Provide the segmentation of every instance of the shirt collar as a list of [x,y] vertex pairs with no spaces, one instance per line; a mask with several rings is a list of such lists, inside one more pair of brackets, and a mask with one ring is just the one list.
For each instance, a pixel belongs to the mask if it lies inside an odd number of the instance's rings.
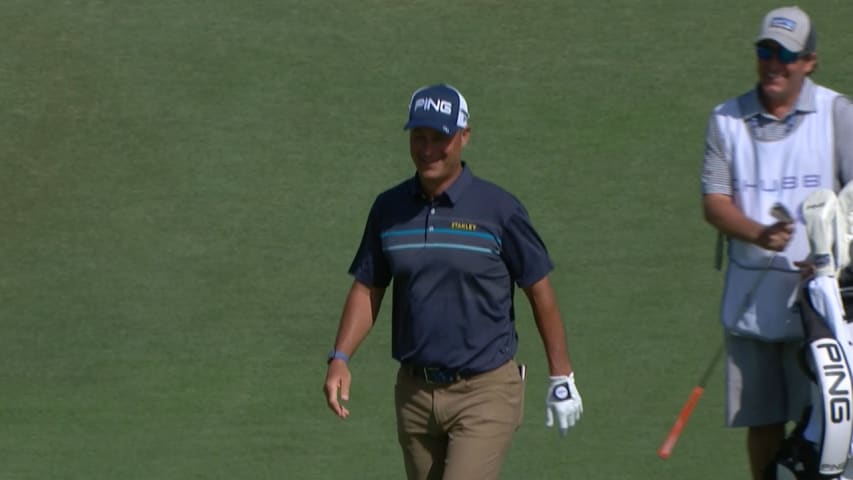
[[[462,171],[460,175],[438,198],[447,198],[451,205],[456,204],[472,181],[473,175],[467,164],[463,160],[462,165]],[[417,172],[410,180],[410,184],[409,188],[411,195],[420,198],[426,197],[417,176]]]
[[[812,112],[816,111],[815,89],[815,85],[808,76],[804,80],[803,85],[792,112]],[[740,108],[745,118],[750,118],[761,114],[768,115],[762,104],[760,102],[758,92],[760,87],[756,85],[756,87],[748,92],[740,98]]]

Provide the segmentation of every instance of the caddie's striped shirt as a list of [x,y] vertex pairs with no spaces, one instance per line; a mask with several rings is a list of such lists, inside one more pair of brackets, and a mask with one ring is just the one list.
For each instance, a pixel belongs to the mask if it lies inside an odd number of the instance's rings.
[[387,287],[393,279],[392,356],[400,362],[422,366],[458,369],[464,374],[474,374],[492,370],[512,358],[518,349],[514,318],[514,286],[527,287],[544,278],[554,268],[544,244],[532,226],[526,211],[518,200],[500,187],[474,176],[465,163],[461,175],[445,192],[431,201],[424,194],[416,176],[378,195],[371,209],[360,246],[349,270],[356,280],[368,286]]

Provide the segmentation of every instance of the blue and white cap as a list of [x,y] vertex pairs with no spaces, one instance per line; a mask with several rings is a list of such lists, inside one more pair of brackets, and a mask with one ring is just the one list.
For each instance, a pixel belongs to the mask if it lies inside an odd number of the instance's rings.
[[460,92],[452,86],[445,84],[438,84],[419,88],[413,93],[409,107],[409,117],[404,129],[408,130],[419,127],[425,127],[433,129],[446,135],[453,135],[458,129],[467,127],[469,116],[467,102]]

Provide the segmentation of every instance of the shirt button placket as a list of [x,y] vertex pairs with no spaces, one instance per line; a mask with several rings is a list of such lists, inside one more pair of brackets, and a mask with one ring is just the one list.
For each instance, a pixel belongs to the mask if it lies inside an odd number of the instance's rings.
[[435,215],[435,211],[436,211],[434,206],[431,206],[428,213],[427,222],[427,235],[432,232],[434,231],[434,226],[432,223],[432,219],[431,217]]

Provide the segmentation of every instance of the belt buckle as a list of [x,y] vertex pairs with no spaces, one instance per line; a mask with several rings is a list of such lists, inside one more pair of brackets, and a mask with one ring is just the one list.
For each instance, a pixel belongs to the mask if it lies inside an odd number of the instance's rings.
[[423,378],[427,384],[437,384],[441,382],[433,381],[433,375],[429,372],[434,372],[439,373],[441,369],[433,367],[423,367],[422,370]]
[[461,379],[461,377],[458,372],[450,374],[442,368],[436,367],[423,367],[423,378],[427,384],[439,384],[444,385],[453,383]]

